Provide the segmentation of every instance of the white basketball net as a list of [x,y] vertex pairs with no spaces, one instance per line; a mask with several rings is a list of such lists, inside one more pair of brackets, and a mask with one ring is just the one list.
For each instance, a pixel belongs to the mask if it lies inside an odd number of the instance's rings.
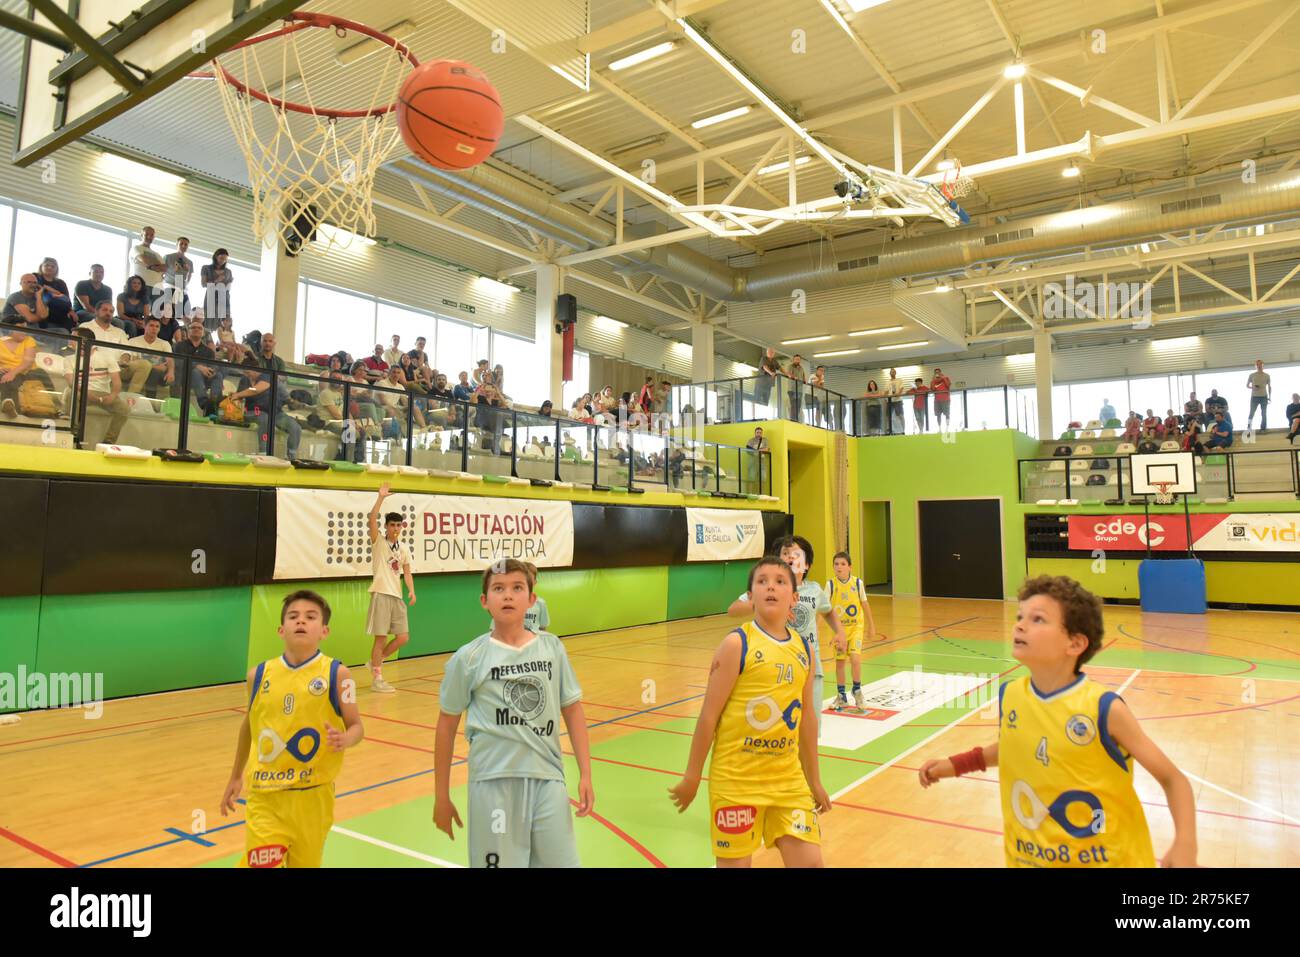
[[968,176],[962,175],[960,162],[954,162],[954,166],[944,171],[943,178],[940,185],[940,191],[949,199],[954,199],[964,197],[975,190],[975,182]]
[[[317,237],[327,245],[348,245],[353,235],[373,236],[377,229],[372,202],[375,174],[401,140],[394,110],[375,112],[395,102],[408,61],[394,48],[370,39],[376,52],[366,58],[365,88],[370,90],[370,103],[363,108],[368,116],[339,118],[289,110],[240,91],[219,68],[213,70],[229,124],[246,162],[254,202],[253,231],[258,240],[271,247],[281,240],[292,248],[302,244],[298,215],[307,207],[315,207],[317,221],[347,231],[322,230]],[[337,77],[323,76],[312,82],[299,47],[299,34],[325,32],[306,28],[258,46],[241,47],[227,53],[223,67],[251,89],[267,92],[274,99],[312,105],[311,83],[337,85]],[[280,55],[262,53],[270,43],[279,43]],[[281,78],[290,78],[282,90]]]
[[1156,490],[1155,501],[1159,504],[1172,504],[1174,500],[1174,493],[1170,491],[1171,483],[1155,483]]

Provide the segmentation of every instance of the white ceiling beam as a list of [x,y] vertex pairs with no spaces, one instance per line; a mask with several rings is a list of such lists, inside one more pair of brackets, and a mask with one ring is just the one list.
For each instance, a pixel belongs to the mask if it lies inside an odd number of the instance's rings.
[[909,176],[916,177],[984,108],[1008,81],[1004,76],[999,76],[995,82],[931,148],[925,155],[909,172]]
[[[1160,29],[1155,35],[1155,45],[1158,51],[1158,61],[1163,72],[1161,79],[1167,81],[1168,91],[1172,98],[1175,111],[1181,108],[1181,100],[1177,83],[1176,71],[1169,39],[1169,29]],[[1162,19],[1166,17],[1164,9],[1163,0],[1155,0],[1155,6],[1158,17]],[[1162,111],[1161,118],[1162,122],[1167,121],[1167,105],[1162,98]]]
[[[1170,313],[1156,313],[1151,316],[1151,327],[1201,319],[1225,317],[1258,312],[1270,312],[1300,307],[1300,297],[1267,303],[1259,302],[1186,311],[1176,310]],[[1080,332],[1093,332],[1122,327],[1135,328],[1134,318],[1117,318],[1090,322],[1049,326],[1048,331],[1053,335]],[[1034,331],[1016,331],[973,336],[968,343],[1015,340],[1032,338]],[[1150,335],[1150,328],[1146,328],[1145,334]]]
[[[1009,24],[995,0],[986,0],[989,10],[1010,46],[1014,56],[1019,57],[1020,53],[1020,43],[1019,38],[1011,29]],[[1028,84],[1058,144],[1066,142],[1065,137],[1057,125],[1049,108],[1046,103],[1039,85],[1035,78],[1029,77]]]
[[[994,296],[1005,305],[1004,306],[1016,315],[1032,328],[1036,328],[1036,324],[1033,320],[1024,310],[1020,308],[1016,301],[1011,300],[1001,289],[995,287],[990,290]],[[1018,298],[1023,298],[1023,294]]]
[[[871,97],[865,102],[804,120],[808,130],[824,129],[960,90],[983,83],[1003,68],[991,62],[940,80],[884,97]],[[1112,28],[1103,23],[1096,26],[1107,29],[1108,42],[1112,47],[1132,42],[1165,30],[1180,28],[1262,5],[1274,0],[1207,0],[1179,13]],[[713,147],[699,154],[692,154],[658,163],[659,174],[693,166],[697,159],[730,154],[767,143],[774,132],[767,130]],[[1079,36],[1072,35],[1022,50],[1022,61],[1028,66],[1041,65],[1078,56],[1080,51]],[[601,177],[559,194],[555,198],[562,202],[603,190],[611,180]]]
[[[1290,281],[1300,270],[1300,262],[1296,262],[1298,263],[1257,301],[1262,302],[1269,301],[1276,292]],[[1254,282],[1252,275],[1252,287]],[[1253,261],[1252,263],[1252,274],[1253,272]]]
[[480,243],[488,247],[531,263],[537,261],[536,253],[465,225],[447,219],[433,208],[428,196],[417,186],[416,191],[424,206],[420,207],[377,193],[373,197],[373,205],[414,218],[442,230]]
[[1086,90],[1052,75],[1036,70],[1030,70],[1031,75],[1049,85],[1079,99],[1081,107],[1094,105],[1129,120],[1139,126],[1149,128],[1157,125],[1158,121],[1107,99],[1093,94],[1090,88]]
[[594,276],[575,270],[570,270],[565,279],[575,280],[648,307],[671,317],[691,321],[695,318],[693,314],[647,296],[627,290]]
[[1285,24],[1300,8],[1300,0],[1290,4],[1213,78],[1182,106],[1174,116],[1175,121],[1182,119],[1190,114],[1204,99],[1210,95]]
[[[665,17],[658,9],[648,9],[616,21],[588,34],[578,40],[577,47],[580,52],[591,54],[626,42],[651,33],[661,32],[665,26]],[[728,0],[676,0],[670,5],[676,16],[694,16]]]

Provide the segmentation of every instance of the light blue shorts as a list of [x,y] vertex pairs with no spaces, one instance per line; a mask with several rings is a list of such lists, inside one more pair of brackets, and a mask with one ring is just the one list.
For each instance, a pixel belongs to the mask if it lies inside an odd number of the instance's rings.
[[572,815],[566,784],[562,781],[525,778],[502,778],[469,783],[468,836],[470,867],[555,868],[579,867]]

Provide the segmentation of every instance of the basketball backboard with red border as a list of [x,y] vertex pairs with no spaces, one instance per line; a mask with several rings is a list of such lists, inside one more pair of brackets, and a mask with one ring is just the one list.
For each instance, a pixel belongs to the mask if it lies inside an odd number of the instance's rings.
[[26,36],[23,48],[13,163],[26,167],[157,94],[227,50],[293,11],[305,0],[145,0],[137,5],[123,0],[31,0],[27,24],[14,27]]

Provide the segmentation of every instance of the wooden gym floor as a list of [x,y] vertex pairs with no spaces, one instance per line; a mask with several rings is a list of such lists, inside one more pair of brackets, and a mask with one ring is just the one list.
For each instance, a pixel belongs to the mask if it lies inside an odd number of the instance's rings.
[[[243,703],[242,685],[225,686],[108,702],[95,722],[76,710],[25,714],[19,724],[0,726],[0,866],[230,866],[244,846],[243,817],[221,818],[217,805],[230,769]],[[996,676],[1018,673],[1008,654],[1014,602],[871,598],[878,629],[889,637],[864,651],[863,685],[888,699],[892,688],[947,682],[948,692],[897,714],[823,716],[822,774],[836,806],[823,820],[825,862],[830,866],[1001,866],[1001,807],[996,769],[921,791],[914,772],[921,761],[996,740]],[[1152,737],[1190,777],[1196,794],[1200,864],[1212,866],[1300,867],[1300,627],[1294,614],[1213,610],[1204,617],[1141,614],[1135,607],[1107,606],[1105,649],[1086,669],[1092,678],[1122,691]],[[721,616],[577,636],[565,641],[580,681],[593,744],[596,814],[578,823],[579,852],[586,864],[606,866],[710,866],[706,787],[686,814],[676,815],[665,793],[683,769],[711,655],[730,623]],[[464,866],[466,847],[463,832],[454,843],[431,827],[433,750],[439,681],[449,655],[390,662],[385,674],[400,690],[390,697],[359,691],[367,741],[348,754],[337,786],[336,825],[325,851],[325,866]],[[1159,858],[1168,847],[1173,829],[1160,787],[1140,768],[1136,774]],[[453,798],[465,814],[463,737],[453,769]],[[827,699],[834,694],[834,663],[827,658]],[[755,864],[780,865],[776,854],[764,851]],[[570,792],[576,789],[576,770],[569,760]]]

